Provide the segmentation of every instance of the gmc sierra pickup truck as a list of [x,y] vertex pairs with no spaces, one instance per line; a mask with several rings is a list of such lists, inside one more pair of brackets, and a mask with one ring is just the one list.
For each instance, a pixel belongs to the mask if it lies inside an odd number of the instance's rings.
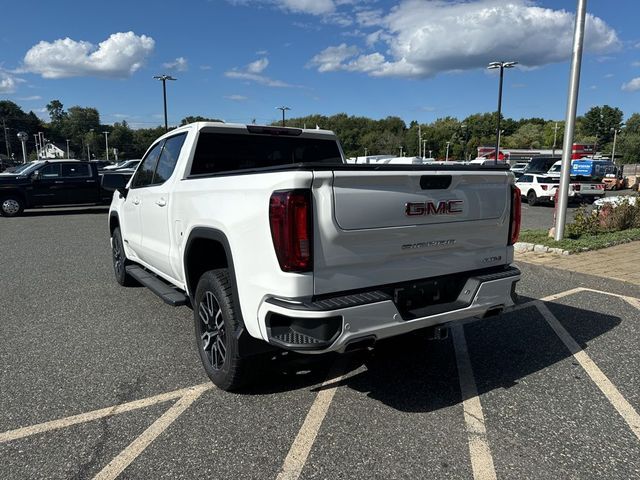
[[201,122],[190,124],[167,133],[152,144],[129,182],[105,178],[104,186],[115,190],[110,210],[109,222],[115,278],[120,285],[141,282],[168,303],[193,307],[196,342],[205,371],[216,386],[230,391],[244,385],[262,354],[285,350],[306,353],[341,352],[372,346],[377,340],[425,328],[436,328],[461,318],[490,316],[513,306],[519,271],[510,265],[520,226],[520,193],[507,166],[387,165],[347,165],[337,137],[330,131]]
[[87,204],[108,204],[113,193],[101,189],[101,177],[95,164],[76,160],[40,160],[21,165],[11,172],[0,173],[0,214],[9,217],[20,215],[25,208]]

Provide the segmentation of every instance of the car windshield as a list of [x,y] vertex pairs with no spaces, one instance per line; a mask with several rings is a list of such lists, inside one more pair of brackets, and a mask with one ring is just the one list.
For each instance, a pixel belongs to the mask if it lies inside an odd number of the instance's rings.
[[31,163],[24,164],[17,167],[16,167],[12,173],[17,175],[21,175],[29,173],[41,164],[41,162],[29,162]]

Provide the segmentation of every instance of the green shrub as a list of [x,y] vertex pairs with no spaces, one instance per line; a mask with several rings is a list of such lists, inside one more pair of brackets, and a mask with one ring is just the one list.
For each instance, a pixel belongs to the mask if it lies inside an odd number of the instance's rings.
[[576,211],[574,215],[574,221],[568,224],[567,223],[566,232],[567,238],[576,239],[583,235],[594,235],[602,230],[600,219],[598,213],[594,211],[590,212],[588,211],[586,206],[582,205]]

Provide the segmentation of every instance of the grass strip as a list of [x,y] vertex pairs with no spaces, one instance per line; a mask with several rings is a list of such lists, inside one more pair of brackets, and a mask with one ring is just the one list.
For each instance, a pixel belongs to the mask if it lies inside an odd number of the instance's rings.
[[556,241],[552,238],[548,236],[548,231],[544,230],[523,230],[520,234],[519,242],[524,242],[542,245],[553,248],[560,248],[568,251],[572,253],[583,251],[600,249],[637,240],[640,240],[640,228],[634,228],[621,231],[611,232],[605,232],[594,235],[583,235],[576,239],[570,239],[566,238],[560,241]]

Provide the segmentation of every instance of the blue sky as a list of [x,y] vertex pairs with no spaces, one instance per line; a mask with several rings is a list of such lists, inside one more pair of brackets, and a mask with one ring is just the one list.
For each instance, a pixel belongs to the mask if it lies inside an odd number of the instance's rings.
[[[0,99],[10,100],[46,119],[45,104],[58,98],[67,108],[76,105],[98,108],[103,124],[126,120],[134,126],[149,127],[162,124],[162,85],[151,77],[167,72],[179,80],[168,83],[169,124],[175,124],[188,115],[214,116],[229,122],[266,123],[279,119],[278,105],[290,106],[289,116],[344,113],[379,118],[394,115],[426,123],[447,115],[462,118],[472,113],[492,111],[496,108],[498,77],[482,67],[494,60],[518,60],[522,65],[505,73],[503,114],[514,119],[536,116],[564,120],[576,1],[480,0],[455,1],[439,0],[196,0],[173,3],[115,0],[98,5],[87,1],[13,2],[3,6],[3,26],[0,30]],[[621,108],[627,116],[640,110],[640,4],[637,0],[597,1],[588,1],[588,19],[578,114],[595,105],[607,104]]]

